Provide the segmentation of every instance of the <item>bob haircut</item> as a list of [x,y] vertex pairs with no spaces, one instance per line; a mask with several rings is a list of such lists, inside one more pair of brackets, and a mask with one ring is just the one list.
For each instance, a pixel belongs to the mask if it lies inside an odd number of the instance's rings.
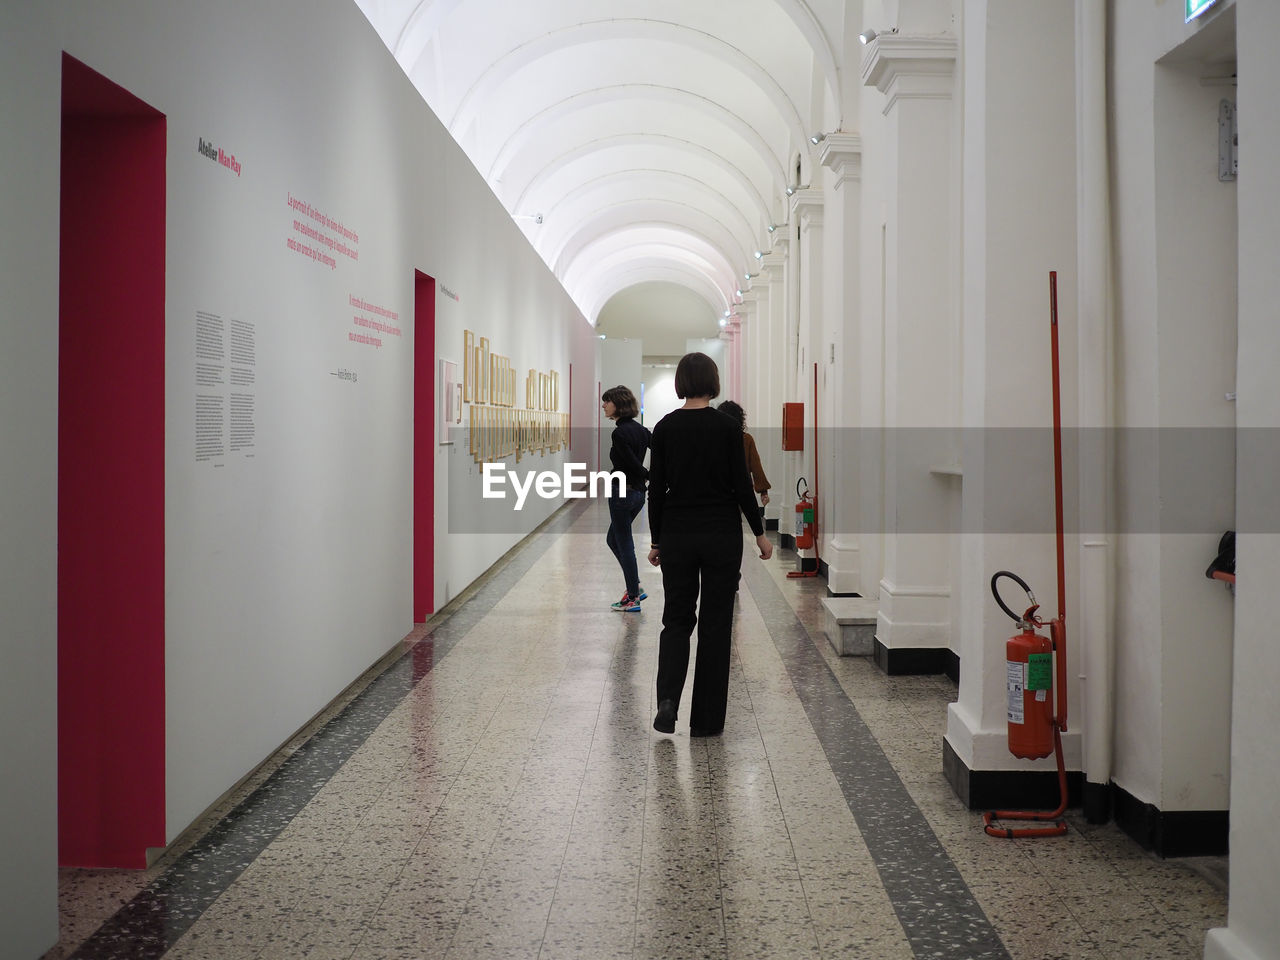
[[683,356],[677,366],[675,377],[675,389],[677,397],[681,399],[706,397],[712,399],[720,394],[720,382],[717,365],[708,355],[700,352],[692,352]]
[[736,422],[740,429],[745,430],[746,422],[745,411],[739,404],[731,400],[726,400],[718,405],[717,409],[730,417]]
[[631,390],[623,384],[607,389],[602,395],[602,402],[611,402],[615,407],[615,417],[620,418],[635,418],[639,413],[637,400]]

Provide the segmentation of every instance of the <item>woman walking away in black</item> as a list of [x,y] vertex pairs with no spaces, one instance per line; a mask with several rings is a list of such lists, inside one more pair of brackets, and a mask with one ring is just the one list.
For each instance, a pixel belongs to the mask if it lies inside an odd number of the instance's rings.
[[661,566],[665,597],[657,677],[658,710],[653,725],[661,733],[674,733],[678,705],[688,670],[691,636],[696,624],[698,635],[690,718],[690,736],[715,736],[723,730],[727,706],[734,596],[742,558],[741,515],[745,515],[753,531],[761,559],[770,559],[773,547],[764,532],[747,469],[741,432],[735,421],[709,406],[720,390],[718,370],[712,358],[698,352],[687,354],[678,363],[675,379],[676,394],[686,403],[660,420],[653,430],[649,482],[649,516],[652,541],[648,562]]
[[617,494],[611,486],[608,501],[611,524],[605,540],[621,566],[626,589],[620,600],[610,605],[613,610],[623,612],[641,612],[640,602],[647,596],[640,587],[631,525],[643,506],[648,472],[642,464],[650,443],[650,432],[633,418],[639,413],[636,398],[628,387],[620,385],[603,392],[602,407],[605,416],[616,423],[612,436],[610,455],[614,470],[622,472],[626,478],[625,494]]

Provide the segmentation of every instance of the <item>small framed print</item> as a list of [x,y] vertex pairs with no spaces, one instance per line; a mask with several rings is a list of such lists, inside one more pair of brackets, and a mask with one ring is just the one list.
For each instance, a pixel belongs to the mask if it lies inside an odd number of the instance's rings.
[[472,402],[475,383],[474,350],[475,346],[473,332],[469,330],[464,330],[463,365],[463,387],[462,396],[464,402]]

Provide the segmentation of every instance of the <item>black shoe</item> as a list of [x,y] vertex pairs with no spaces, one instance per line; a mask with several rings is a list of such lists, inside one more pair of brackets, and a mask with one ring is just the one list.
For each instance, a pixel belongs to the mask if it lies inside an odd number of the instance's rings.
[[657,713],[653,722],[653,728],[659,732],[669,734],[674,733],[677,714],[676,704],[670,700],[662,700],[659,704]]
[[723,728],[713,730],[690,726],[690,736],[694,738],[710,737],[719,735],[723,732]]

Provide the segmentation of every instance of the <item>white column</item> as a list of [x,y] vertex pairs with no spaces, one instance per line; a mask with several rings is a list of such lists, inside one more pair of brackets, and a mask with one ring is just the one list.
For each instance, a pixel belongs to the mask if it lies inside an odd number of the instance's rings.
[[828,537],[821,515],[834,482],[829,466],[825,462],[830,452],[813,429],[815,419],[814,364],[818,363],[820,377],[822,365],[823,279],[823,220],[824,214],[822,190],[804,189],[792,195],[790,220],[798,229],[797,255],[794,259],[797,288],[796,356],[794,362],[795,390],[794,399],[803,402],[805,415],[805,449],[795,462],[796,471],[789,488],[789,509],[794,510],[796,484],[799,477],[804,477],[811,492],[816,491],[821,500],[819,507],[819,539],[817,551],[803,551],[802,567],[813,569]]
[[[1280,658],[1276,657],[1274,586],[1280,578],[1280,537],[1275,534],[1276,466],[1274,460],[1240,448],[1237,453],[1238,566],[1242,577],[1235,598],[1231,734],[1230,801],[1231,880],[1229,926],[1210,931],[1205,952],[1207,960],[1257,960],[1280,953],[1280,915],[1272,892],[1280,886],[1280,838],[1274,828],[1277,793],[1280,789],[1280,740],[1275,735],[1275,691],[1280,683]],[[1280,6],[1265,0],[1241,0],[1238,4],[1237,42],[1241,115],[1256,114],[1241,145],[1253,152],[1261,169],[1250,173],[1242,162],[1238,186],[1239,222],[1237,408],[1238,426],[1258,436],[1273,431],[1280,420],[1280,398],[1275,385],[1275,358],[1280,355],[1280,330],[1275,321],[1275,305],[1280,294],[1280,277],[1275,268],[1280,258],[1280,194],[1269,174],[1280,154],[1280,117],[1270,106],[1280,101],[1280,65],[1274,55],[1274,38],[1280,35]]]
[[954,36],[882,34],[868,46],[862,69],[863,81],[884,93],[886,196],[884,447],[884,551],[877,639],[886,648],[947,648],[950,630],[951,564],[948,537],[958,503],[954,480],[940,470],[953,459],[947,431],[956,426],[954,379],[959,373],[954,359],[955,317],[950,280],[953,268],[951,171],[957,161],[952,141],[952,95],[957,44]]
[[860,532],[863,528],[858,510],[860,491],[856,480],[863,455],[859,385],[857,376],[861,318],[861,138],[854,134],[838,133],[827,136],[819,158],[825,173],[826,249],[823,339],[829,348],[824,359],[827,400],[823,405],[831,481],[824,476],[826,529],[830,532],[823,542],[829,592],[838,596],[865,592],[860,559]]
[[785,365],[786,308],[787,241],[785,237],[776,239],[772,251],[761,260],[759,277],[752,281],[760,333],[761,355],[757,371],[762,385],[756,411],[748,411],[749,424],[754,425],[757,444],[764,468],[772,485],[771,502],[766,509],[766,520],[779,522],[781,506],[786,498],[786,476],[781,448],[781,413],[783,401],[787,399]]
[[[957,578],[960,597],[958,646],[961,664],[959,697],[949,708],[946,748],[960,771],[948,770],[958,790],[974,771],[1052,771],[1054,759],[1020,760],[1008,753],[1004,641],[1018,629],[993,603],[988,582],[997,569],[1014,570],[1031,584],[1046,620],[1057,615],[1050,362],[1049,269],[1058,270],[1059,320],[1065,428],[1074,427],[1076,359],[1075,265],[1076,245],[1074,8],[1067,4],[1024,4],[1017,0],[971,0],[966,4],[964,41],[963,342],[962,560]],[[1073,689],[1072,721],[1063,739],[1068,769],[1079,767],[1080,736]],[[1011,608],[1027,603],[1020,590],[1006,581],[1002,590]],[[1069,594],[1075,586],[1074,550],[1067,549]],[[1077,674],[1068,618],[1069,678]],[[1019,169],[1036,172],[1029,178],[1007,176],[1015,159]]]

